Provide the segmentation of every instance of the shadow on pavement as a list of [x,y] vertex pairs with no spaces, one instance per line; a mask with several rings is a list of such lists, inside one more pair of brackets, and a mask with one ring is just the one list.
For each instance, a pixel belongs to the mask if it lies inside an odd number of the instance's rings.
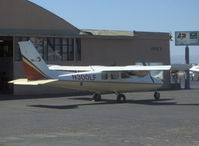
[[[31,107],[45,108],[56,109],[62,109],[60,110],[67,109],[76,109],[82,106],[92,106],[96,105],[111,104],[138,104],[142,105],[159,106],[167,105],[170,106],[199,106],[199,104],[178,104],[178,103],[174,101],[173,102],[169,102],[167,101],[171,101],[174,99],[170,98],[167,98],[169,99],[163,99],[157,100],[159,101],[149,99],[145,100],[128,100],[124,103],[118,103],[114,100],[110,100],[104,99],[102,101],[98,102],[94,102],[82,104],[63,105],[28,105]],[[81,98],[81,100],[89,100],[91,98]],[[74,100],[80,100],[79,98],[74,98]]]
[[[4,94],[6,95],[0,95],[0,101],[7,100],[21,100],[28,99],[26,100],[31,99],[35,99],[50,98],[59,98],[68,97],[75,96],[73,97],[77,96],[81,96],[80,95],[79,93],[68,93],[66,94],[49,94],[33,95],[10,95]],[[81,95],[82,96],[88,95],[88,93],[86,93],[82,92]]]

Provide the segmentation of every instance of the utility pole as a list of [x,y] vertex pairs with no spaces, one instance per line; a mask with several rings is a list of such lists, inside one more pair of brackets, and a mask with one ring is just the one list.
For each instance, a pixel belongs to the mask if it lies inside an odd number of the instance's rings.
[[[185,89],[190,89],[190,74],[189,70],[186,70],[185,73]],[[189,60],[189,49],[188,45],[186,45],[185,50],[185,64],[189,64],[190,63]]]

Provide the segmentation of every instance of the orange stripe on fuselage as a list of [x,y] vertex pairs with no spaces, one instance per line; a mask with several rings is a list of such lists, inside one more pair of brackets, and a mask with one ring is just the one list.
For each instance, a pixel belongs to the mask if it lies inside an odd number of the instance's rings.
[[45,79],[46,78],[45,75],[44,75],[32,65],[26,60],[23,58],[23,64],[26,75],[28,80],[34,80]]

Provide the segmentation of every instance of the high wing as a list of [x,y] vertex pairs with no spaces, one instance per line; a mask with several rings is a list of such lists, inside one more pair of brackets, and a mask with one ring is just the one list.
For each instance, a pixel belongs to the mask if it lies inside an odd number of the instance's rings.
[[49,70],[63,71],[70,72],[84,72],[93,71],[92,66],[67,66],[53,65],[48,65]]
[[49,70],[63,71],[74,72],[80,72],[97,71],[104,71],[109,72],[109,71],[113,72],[120,71],[158,71],[175,70],[183,70],[181,71],[188,70],[190,67],[190,65],[182,64],[173,64],[175,65],[170,65],[152,66],[144,66],[138,65],[120,66],[68,66],[52,65],[48,65]]
[[132,75],[135,74],[133,75],[143,76],[147,75],[150,71],[161,71],[170,70],[171,68],[171,66],[170,65],[158,66],[142,66],[138,65],[124,66],[66,66],[52,65],[48,65],[49,70],[59,71],[74,72],[125,72]]
[[143,66],[133,65],[131,66],[92,66],[92,68],[96,71],[107,71],[105,72],[112,71],[150,71],[161,70],[159,71],[164,70],[170,70],[171,68],[171,66],[170,65],[156,66]]
[[171,68],[171,66],[170,65],[160,66],[139,66],[135,65],[127,66],[68,66],[52,65],[48,65],[49,70],[63,71],[72,72],[80,72],[97,71],[106,71],[106,72],[110,71],[114,72],[112,71],[145,71],[162,70],[160,71],[165,70],[170,70]]

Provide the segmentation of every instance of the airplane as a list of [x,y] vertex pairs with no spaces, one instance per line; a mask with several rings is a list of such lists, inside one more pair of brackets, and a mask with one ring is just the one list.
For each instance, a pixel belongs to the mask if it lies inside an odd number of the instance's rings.
[[199,72],[199,65],[195,65],[197,66],[193,66],[191,69],[190,67],[190,71],[197,72]]
[[199,65],[194,65],[196,66],[192,66],[190,69],[190,75],[192,80],[199,80]]
[[48,65],[46,64],[34,46],[31,41],[23,41],[18,43],[20,48],[24,70],[26,74],[27,79],[18,79],[8,82],[18,85],[41,85],[43,84],[51,86],[81,90],[89,91],[94,93],[92,99],[95,101],[101,101],[101,94],[108,93],[112,93],[116,94],[116,101],[120,103],[126,101],[126,96],[123,94],[127,92],[144,91],[154,91],[154,96],[155,100],[160,100],[160,94],[157,90],[162,86],[163,82],[162,80],[158,78],[152,77],[150,71],[167,71],[175,68],[170,65],[154,66],[139,66],[137,65],[121,66],[70,66]]

